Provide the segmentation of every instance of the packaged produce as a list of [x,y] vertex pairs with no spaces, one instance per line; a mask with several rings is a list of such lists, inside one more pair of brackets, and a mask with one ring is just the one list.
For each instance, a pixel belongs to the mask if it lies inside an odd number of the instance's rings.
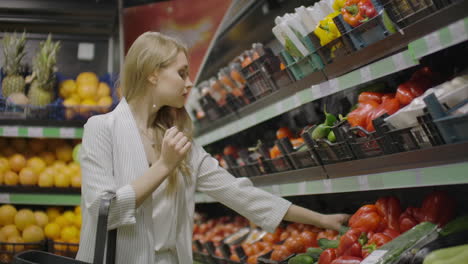
[[436,264],[440,263],[449,264],[455,264],[468,263],[468,244],[464,245],[437,250],[429,254],[424,260],[423,264]]
[[333,12],[320,21],[314,31],[314,33],[320,40],[320,46],[324,46],[330,42],[341,36],[341,34],[333,20],[333,18],[339,15],[339,12]]
[[377,15],[377,12],[374,7],[370,0],[347,0],[344,6],[341,11],[344,21],[348,23],[351,27],[356,27],[366,22]]

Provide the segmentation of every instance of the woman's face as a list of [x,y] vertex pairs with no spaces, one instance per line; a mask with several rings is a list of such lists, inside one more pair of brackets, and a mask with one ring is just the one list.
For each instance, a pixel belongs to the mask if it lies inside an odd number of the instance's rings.
[[158,102],[163,106],[168,106],[178,108],[182,108],[186,100],[193,85],[189,77],[188,61],[184,52],[179,52],[174,61],[168,66],[159,70],[156,74],[157,84],[152,90],[153,102]]

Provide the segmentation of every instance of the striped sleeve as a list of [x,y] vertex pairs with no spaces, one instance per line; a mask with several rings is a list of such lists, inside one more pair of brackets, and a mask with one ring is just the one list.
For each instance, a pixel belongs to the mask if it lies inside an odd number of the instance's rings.
[[109,128],[107,127],[104,118],[97,116],[89,119],[85,126],[81,150],[80,150],[82,174],[82,199],[84,199],[85,210],[89,210],[89,214],[97,218],[99,209],[100,199],[105,192],[112,192],[116,193],[116,197],[111,203],[108,221],[108,229],[114,229],[120,226],[136,224],[135,213],[136,196],[132,187],[128,185],[117,188],[113,173],[112,146]]
[[275,228],[279,225],[291,204],[291,202],[262,190],[253,186],[252,182],[246,178],[236,178],[219,165],[217,160],[213,158],[207,153],[200,146],[194,145],[194,150],[197,169],[197,190],[203,192],[239,213],[264,229],[269,232],[274,232]]

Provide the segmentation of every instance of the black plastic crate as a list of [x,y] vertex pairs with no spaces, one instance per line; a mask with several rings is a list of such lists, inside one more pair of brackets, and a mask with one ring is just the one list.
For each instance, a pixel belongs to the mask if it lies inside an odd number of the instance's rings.
[[61,242],[50,240],[48,240],[48,252],[52,253],[52,254],[73,258],[75,258],[79,248],[79,243],[73,243]]
[[[335,59],[346,56],[356,51],[351,40],[347,34],[342,34],[341,36],[321,47],[320,46],[320,41],[318,37],[313,33],[309,33],[308,37],[312,42],[316,46],[320,47],[316,51],[324,65],[332,63]],[[334,21],[338,18],[335,16]],[[339,23],[338,21],[334,23]]]
[[440,133],[436,125],[433,121],[431,116],[427,111],[427,109],[425,109],[425,113],[421,116],[417,117],[418,122],[423,135],[427,137],[427,139],[430,143],[432,146],[436,146],[440,145],[445,144],[445,142]]
[[14,243],[0,242],[0,263],[3,264],[9,264],[13,261],[13,257],[17,254],[24,251],[29,250],[38,250],[45,251],[47,250],[46,241],[40,241],[42,242],[34,243]]
[[261,264],[287,264],[289,260],[290,259],[296,255],[297,254],[292,254],[284,259],[284,260],[279,261],[275,261],[270,259],[273,252],[274,251],[271,251],[267,253],[258,257],[258,263]]
[[360,127],[353,127],[348,130],[348,143],[357,159],[362,159],[379,156],[386,154],[391,154],[385,151],[384,143],[386,145],[386,139],[384,135],[380,135],[376,132],[370,132]]
[[242,177],[249,177],[261,175],[266,173],[264,169],[259,162],[254,162],[252,163],[248,163],[243,166],[239,166],[239,173],[241,176]]
[[295,169],[299,169],[317,166],[320,165],[313,153],[308,147],[308,145],[304,143],[303,147],[307,148],[304,150],[298,151],[293,148],[291,141],[287,138],[282,138],[277,141],[280,150],[289,160]]
[[442,0],[393,0],[384,2],[384,7],[392,21],[396,23],[400,27],[405,27],[435,12],[441,8],[450,4],[452,1]]
[[[381,10],[378,15],[377,15],[368,21],[354,28],[350,26],[347,22],[345,22],[341,14],[334,18],[335,23],[340,31],[341,35],[348,35],[353,45],[356,50],[364,48],[389,36],[397,31],[394,24],[390,19],[388,15],[385,10]],[[374,5],[377,11],[378,7]]]
[[288,159],[287,156],[284,155],[273,159],[264,159],[263,164],[269,168],[271,173],[278,172],[282,172],[286,171],[293,170],[295,169],[291,163]]
[[316,125],[313,126],[305,130],[302,136],[307,145],[314,155],[319,163],[325,165],[332,164],[345,161],[354,160],[355,157],[348,142],[343,134],[344,134],[343,126],[347,126],[347,122],[342,122],[332,127],[332,131],[334,132],[338,142],[331,142],[326,139],[322,139],[314,140],[311,136],[311,132],[315,129]]

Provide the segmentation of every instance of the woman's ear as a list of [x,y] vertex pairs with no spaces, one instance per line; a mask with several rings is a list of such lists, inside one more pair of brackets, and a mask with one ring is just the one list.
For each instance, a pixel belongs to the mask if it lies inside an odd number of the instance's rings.
[[148,81],[154,85],[156,85],[158,81],[158,76],[157,74],[153,74],[148,77]]

